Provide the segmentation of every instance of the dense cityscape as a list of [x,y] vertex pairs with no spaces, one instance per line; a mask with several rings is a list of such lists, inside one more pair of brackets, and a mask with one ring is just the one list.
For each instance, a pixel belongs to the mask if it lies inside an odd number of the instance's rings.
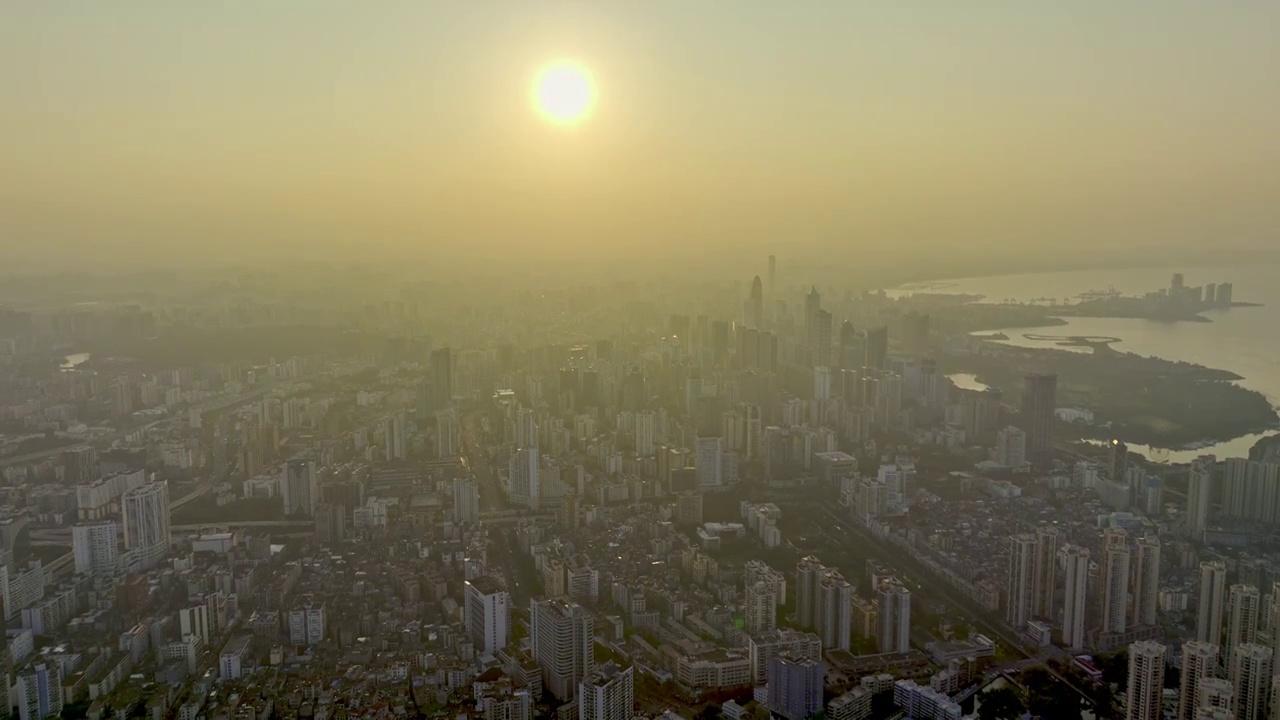
[[[4,705],[19,719],[132,717],[235,720],[437,717],[494,720],[663,718],[669,720],[1082,717],[1256,719],[1280,715],[1280,463],[1269,457],[1199,458],[1189,465],[1154,465],[1125,445],[1123,413],[1063,403],[1061,389],[1082,380],[1056,371],[1066,351],[1009,347],[972,332],[1015,325],[1027,307],[976,304],[944,294],[872,292],[804,285],[770,256],[759,275],[701,308],[681,295],[646,300],[643,288],[549,294],[438,318],[409,293],[377,303],[282,301],[247,289],[85,304],[77,293],[0,307],[0,454],[4,483],[0,576],[6,633]],[[1198,308],[1228,299],[1185,286],[1182,275],[1144,302]],[[948,371],[975,359],[1017,375],[1015,386],[995,387]],[[1142,388],[1148,373],[1123,364],[1123,382]]]

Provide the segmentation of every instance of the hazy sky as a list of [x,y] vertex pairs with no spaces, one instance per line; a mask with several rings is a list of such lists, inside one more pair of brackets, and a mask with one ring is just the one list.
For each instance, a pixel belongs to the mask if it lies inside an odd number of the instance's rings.
[[[983,255],[1043,258],[1228,247],[1262,253],[1280,247],[1280,3],[1247,1],[891,2],[744,0],[354,2],[349,1],[135,2],[8,2],[0,9],[0,245],[23,256],[187,258],[289,253],[381,255],[492,251],[553,259],[569,248],[626,255],[826,247],[877,259],[953,255],[978,247]],[[541,64],[560,57],[577,58],[594,72],[600,97],[592,120],[572,132],[547,126],[528,106],[528,83]]]

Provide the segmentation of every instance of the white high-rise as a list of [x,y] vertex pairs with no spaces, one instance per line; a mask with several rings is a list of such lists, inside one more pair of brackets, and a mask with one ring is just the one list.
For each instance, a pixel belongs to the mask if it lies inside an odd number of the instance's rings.
[[594,667],[594,627],[592,617],[578,604],[562,599],[532,600],[530,614],[531,644],[534,659],[542,669],[544,688],[560,701],[565,702],[574,699],[579,683]]
[[407,440],[407,420],[405,412],[400,412],[383,420],[384,448],[384,460],[390,461],[406,459],[408,451]]
[[848,650],[851,644],[853,593],[852,585],[837,571],[828,568],[818,580],[818,609],[816,621],[816,628],[824,648]]
[[128,551],[125,560],[126,566],[131,569],[145,570],[154,567],[167,555],[170,544],[170,519],[169,496],[167,482],[158,480],[129,490],[122,496],[122,512],[125,546]]
[[1021,632],[1030,617],[1032,601],[1036,538],[1028,533],[1011,536],[1009,543],[1010,553],[1007,570],[1007,597],[1006,620],[1016,631]]
[[629,666],[625,670],[612,663],[607,663],[596,668],[584,677],[579,686],[578,705],[578,720],[631,720],[634,714],[635,697],[634,692],[634,668]]
[[1217,644],[1222,643],[1222,624],[1226,594],[1226,585],[1227,569],[1225,563],[1218,561],[1202,561],[1200,565],[1200,584],[1197,609],[1198,613],[1197,632],[1197,640]]
[[906,652],[910,650],[910,627],[911,595],[908,589],[896,578],[890,578],[882,582],[878,590],[879,612],[879,629],[878,648],[880,652]]
[[762,580],[747,584],[744,595],[744,630],[750,635],[762,635],[776,630],[777,594],[775,586]]
[[1133,570],[1133,588],[1132,595],[1133,609],[1131,617],[1134,625],[1156,625],[1157,619],[1158,604],[1161,576],[1160,572],[1161,546],[1157,537],[1147,536],[1137,540],[1137,550]]
[[1234,663],[1236,660],[1235,648],[1243,644],[1252,644],[1256,642],[1260,600],[1259,592],[1256,586],[1238,584],[1230,586],[1228,594],[1228,619],[1223,649],[1228,661]]
[[1164,682],[1165,654],[1166,647],[1153,641],[1139,641],[1129,646],[1129,660],[1126,720],[1160,720],[1162,708],[1161,700]]
[[1189,536],[1196,540],[1202,539],[1207,524],[1212,495],[1213,476],[1216,466],[1216,458],[1212,455],[1202,455],[1194,460],[1189,474],[1185,526]]
[[509,488],[509,499],[514,503],[521,504],[535,511],[539,509],[541,492],[539,477],[539,451],[536,447],[518,448],[513,455],[509,464],[508,484]]
[[1272,678],[1271,665],[1271,650],[1265,646],[1247,643],[1236,646],[1231,661],[1230,680],[1236,695],[1236,716],[1238,720],[1266,720],[1270,703]]
[[119,573],[120,565],[118,526],[113,520],[100,522],[79,524],[72,527],[73,550],[76,574],[90,574],[102,576],[114,576]]
[[1206,677],[1199,680],[1196,693],[1198,702],[1193,720],[1203,720],[1217,716],[1223,713],[1231,720],[1235,720],[1236,698],[1235,689],[1231,681],[1225,678],[1215,677]]
[[492,655],[506,647],[510,639],[510,594],[500,587],[492,577],[484,576],[464,583],[465,596],[464,615],[469,638],[477,654],[484,655]]
[[1085,617],[1087,609],[1087,591],[1090,557],[1089,549],[1077,546],[1067,546],[1065,550],[1065,590],[1064,594],[1062,635],[1064,644],[1070,648],[1083,648],[1085,644]]
[[308,456],[302,455],[289,460],[286,464],[280,484],[284,510],[285,514],[291,516],[313,516],[318,499],[317,475],[314,461]]
[[1179,694],[1178,720],[1195,720],[1197,709],[1201,707],[1200,688],[1200,680],[1214,677],[1217,672],[1219,649],[1215,644],[1196,641],[1188,641],[1182,645],[1182,664]]

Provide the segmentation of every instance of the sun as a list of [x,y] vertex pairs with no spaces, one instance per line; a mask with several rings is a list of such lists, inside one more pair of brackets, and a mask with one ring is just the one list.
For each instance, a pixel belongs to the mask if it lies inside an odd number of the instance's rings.
[[571,61],[562,60],[548,64],[537,73],[532,86],[532,100],[537,111],[546,119],[554,124],[567,126],[578,124],[589,115],[595,103],[595,90],[591,75],[583,66]]

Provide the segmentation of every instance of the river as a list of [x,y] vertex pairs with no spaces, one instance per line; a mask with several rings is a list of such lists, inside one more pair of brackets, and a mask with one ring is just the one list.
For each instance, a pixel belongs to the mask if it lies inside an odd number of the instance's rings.
[[91,357],[91,353],[75,353],[65,357],[60,367],[64,371],[76,369],[80,365],[88,361]]
[[[1060,303],[1085,291],[1114,289],[1126,295],[1139,295],[1169,286],[1173,272],[1183,272],[1187,286],[1232,281],[1235,302],[1259,303],[1263,307],[1237,307],[1203,312],[1211,322],[1170,322],[1136,319],[1067,317],[1067,325],[1004,330],[1009,340],[993,341],[1028,347],[1056,347],[1051,340],[1030,340],[1023,335],[1111,336],[1121,339],[1112,346],[1117,350],[1227,370],[1242,376],[1239,385],[1263,393],[1273,405],[1280,404],[1280,322],[1280,283],[1275,282],[1280,265],[1190,268],[1110,269],[970,278],[928,283],[928,292],[982,294],[985,302],[1028,301],[1038,298],[1056,298]],[[1243,436],[1195,450],[1170,450],[1155,448],[1133,448],[1154,460],[1181,463],[1207,452],[1223,457],[1244,456],[1257,440],[1274,432]]]

